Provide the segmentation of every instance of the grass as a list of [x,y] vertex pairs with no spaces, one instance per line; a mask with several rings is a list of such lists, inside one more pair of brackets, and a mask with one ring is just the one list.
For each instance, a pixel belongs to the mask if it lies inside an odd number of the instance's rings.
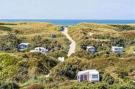
[[125,49],[126,53],[129,54],[133,54],[135,48],[134,44],[133,46],[130,46]]
[[[4,52],[0,52],[0,58],[4,61],[2,65],[7,67],[3,68],[2,69],[6,75],[11,75],[4,79],[7,80],[11,80],[12,77],[16,77],[16,75],[18,75],[21,80],[19,83],[21,89],[26,89],[30,86],[34,84],[38,84],[42,85],[47,89],[128,89],[128,88],[122,88],[125,84],[129,87],[128,85],[130,81],[133,81],[133,76],[127,75],[124,74],[129,74],[133,71],[135,70],[135,59],[134,61],[135,56],[131,53],[135,47],[135,34],[134,25],[119,26],[102,24],[84,23],[69,27],[69,33],[72,37],[77,43],[77,50],[75,54],[74,54],[70,57],[69,58],[65,56],[65,61],[61,63],[57,61],[57,56],[62,56],[66,55],[65,50],[67,51],[68,50],[69,42],[66,38],[67,37],[63,36],[59,30],[59,26],[50,24],[48,23],[25,23],[19,22],[21,23],[0,23],[1,26],[5,26],[13,30],[8,31],[6,30],[0,30],[4,34],[0,34],[1,35],[7,35],[9,31],[10,32],[16,34],[18,38],[25,38],[24,40],[25,42],[34,43],[32,40],[35,36],[41,36],[36,40],[37,44],[40,43],[44,43],[48,42],[50,46],[51,45],[55,44],[54,43],[62,45],[63,49],[53,52],[53,51],[49,53],[46,55],[38,54],[34,54],[27,52],[22,53],[20,52],[8,53]],[[79,83],[76,79],[76,75],[78,71],[82,70],[86,70],[89,69],[97,69],[100,73],[103,78],[99,83],[94,83],[94,84],[86,82],[86,81]],[[124,42],[126,44],[125,49],[125,53],[122,55],[117,55],[110,52],[109,53],[108,47],[109,49],[111,44],[109,43],[113,41],[117,43],[122,43]],[[80,46],[82,43],[86,43],[88,45],[93,44],[97,44],[97,45],[102,48],[99,48],[102,53],[99,52],[95,54],[91,54],[82,49]],[[112,80],[106,78],[107,73],[109,76],[113,77],[115,81],[113,85],[109,85],[108,82]],[[57,38],[52,38],[50,34],[55,34]],[[14,62],[11,60],[19,60],[14,64],[9,62]],[[50,72],[50,76],[47,78],[44,76]],[[12,69],[16,69],[17,69],[17,74],[15,70]],[[2,55],[7,55],[6,57]],[[1,70],[0,68],[0,72],[2,72]],[[15,74],[11,71],[15,72]],[[134,88],[130,88],[129,89],[133,89]],[[103,45],[105,46],[100,46]]]
[[[87,43],[91,43],[92,41],[94,44],[94,40],[97,43],[101,43],[101,45],[104,41],[104,43],[109,43],[109,44],[113,41],[112,38],[121,39],[119,38],[126,40],[124,41],[129,41],[130,44],[131,40],[133,43],[135,39],[135,26],[133,25],[112,25],[100,24],[86,23],[82,23],[74,26],[70,26],[69,29],[69,33],[73,39],[77,42],[77,51],[81,50],[80,47],[80,45]],[[107,46],[106,44],[104,45]],[[128,45],[127,43],[126,45]]]
[[[48,23],[39,23],[41,22],[37,23],[31,22],[27,23],[23,22],[16,22],[12,23],[1,23],[0,27],[5,27],[11,29],[10,31],[9,29],[9,32],[5,29],[0,29],[1,34],[0,35],[0,36],[7,35],[8,35],[8,33],[12,33],[17,34],[17,37],[23,40],[25,41],[23,42],[27,42],[32,43],[33,38],[37,36],[41,36],[43,40],[44,39],[47,39],[53,41],[58,41],[59,44],[63,45],[64,49],[67,49],[69,43],[65,36],[63,36],[63,35],[59,30],[59,26],[50,24]],[[56,38],[52,38],[51,36],[52,34],[56,35]]]

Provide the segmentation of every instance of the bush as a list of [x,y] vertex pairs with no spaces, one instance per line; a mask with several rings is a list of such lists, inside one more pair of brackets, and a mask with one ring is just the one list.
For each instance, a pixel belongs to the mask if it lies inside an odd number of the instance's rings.
[[5,83],[0,85],[0,89],[20,89],[18,84],[17,84],[13,82],[9,83]]
[[127,84],[125,84],[119,87],[121,88],[118,89],[135,89],[135,85]]
[[128,76],[128,72],[125,72],[123,71],[119,73],[118,76],[123,79],[127,76]]
[[111,85],[113,84],[115,80],[114,79],[110,74],[106,74],[103,79],[103,81],[107,82],[110,86]]
[[10,78],[12,78],[17,72],[18,67],[17,64],[19,60],[20,60],[22,59],[18,59],[13,56],[11,56],[8,54],[4,54],[0,55],[0,75],[1,75],[0,79],[4,80]]
[[67,66],[65,70],[61,70],[60,73],[60,75],[63,75],[70,79],[75,79],[76,75],[77,68],[73,68],[73,67],[74,66],[71,65]]
[[95,89],[108,89],[108,85],[103,83],[104,84],[100,83],[102,84],[94,85],[98,87]]
[[2,51],[13,52],[17,51],[17,46],[21,41],[17,36],[16,34],[8,33],[10,34],[0,37],[0,50]]

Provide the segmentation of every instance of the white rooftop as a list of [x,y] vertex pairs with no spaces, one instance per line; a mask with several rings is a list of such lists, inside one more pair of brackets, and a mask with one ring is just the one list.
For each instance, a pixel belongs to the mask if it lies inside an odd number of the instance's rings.
[[93,70],[88,70],[80,71],[79,70],[78,75],[81,75],[88,72],[92,74],[99,74],[99,72],[95,69],[91,69]]
[[36,47],[35,49],[30,51],[31,52],[37,52],[44,53],[48,52],[48,49],[47,49],[43,47]]
[[87,48],[96,48],[93,46],[87,46]]
[[31,43],[21,43],[18,45],[29,45]]
[[112,46],[112,48],[124,48],[122,47],[116,46]]
[[43,49],[47,49],[43,47],[37,47],[34,49],[40,49],[38,48]]

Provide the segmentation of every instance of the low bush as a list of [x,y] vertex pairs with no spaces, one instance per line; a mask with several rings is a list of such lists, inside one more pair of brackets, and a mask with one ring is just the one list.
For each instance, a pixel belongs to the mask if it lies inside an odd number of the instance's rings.
[[20,59],[15,58],[17,57],[11,56],[8,54],[3,54],[1,55],[0,56],[0,76],[1,74],[0,78],[1,80],[5,80],[10,78],[11,80],[12,78],[15,74],[16,74],[18,70],[17,71],[18,67],[17,65],[18,61],[22,60]]
[[103,80],[104,81],[108,84],[111,85],[113,84],[115,80],[114,79],[110,74],[105,74]]
[[118,76],[123,79],[128,76],[128,72],[120,71],[122,72],[119,72]]
[[19,85],[13,82],[9,82],[11,83],[4,83],[0,85],[0,89],[20,89]]

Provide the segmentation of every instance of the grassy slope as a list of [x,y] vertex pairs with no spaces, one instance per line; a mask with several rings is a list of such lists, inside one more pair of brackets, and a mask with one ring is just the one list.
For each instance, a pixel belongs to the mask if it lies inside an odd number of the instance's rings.
[[5,23],[1,25],[0,26],[5,27],[3,28],[8,28],[11,30],[6,30],[2,28],[0,28],[0,32],[1,32],[0,36],[3,35],[5,35],[9,33],[17,33],[17,36],[22,38],[26,38],[26,41],[30,43],[31,43],[31,40],[36,36],[41,36],[43,38],[47,39],[52,40],[51,35],[51,34],[55,34],[57,36],[54,40],[58,41],[58,42],[64,46],[65,48],[66,49],[68,45],[67,46],[68,42],[67,44],[68,41],[65,36],[63,36],[59,30],[59,27],[57,25],[53,25],[48,23],[32,23],[34,22],[28,23],[22,22],[19,22],[15,23],[11,24],[13,23]]
[[[45,39],[47,39],[51,41],[54,40],[52,41],[56,41],[64,47],[63,51],[65,51],[65,49],[67,50],[69,42],[68,44],[68,41],[65,36],[63,36],[59,30],[59,26],[50,24],[48,23],[32,23],[34,22],[30,23],[18,22],[16,23],[0,23],[0,36],[8,35],[8,33],[13,33],[17,34],[17,37],[21,38],[25,38],[25,41],[23,42],[27,42],[31,43],[32,39],[36,36],[40,36]],[[23,58],[22,55],[25,55],[25,53],[16,52],[12,53],[0,52],[0,55],[8,54],[15,57],[20,58],[20,57]],[[51,34],[55,34],[56,36],[56,38],[52,38],[51,35]],[[57,53],[55,52],[53,55],[54,55]],[[49,55],[51,55],[50,53]],[[27,52],[26,53],[27,55]]]
[[[71,75],[75,75],[72,73],[78,73],[76,72],[80,70],[93,69],[97,69],[102,73],[103,71],[103,77],[105,74],[109,74],[117,81],[119,81],[119,83],[116,83],[116,86],[123,84],[124,85],[128,83],[129,82],[128,78],[133,79],[133,76],[127,76],[124,79],[120,77],[120,73],[123,72],[129,73],[130,75],[130,70],[134,70],[135,60],[133,55],[127,57],[126,55],[123,59],[123,57],[119,57],[115,55],[109,55],[103,54],[99,56],[94,57],[92,56],[89,57],[89,54],[86,54],[87,57],[84,56],[82,50],[80,50],[80,43],[84,41],[85,41],[85,37],[88,37],[89,40],[95,40],[99,38],[96,36],[102,36],[100,35],[104,36],[99,39],[102,40],[108,40],[108,37],[126,37],[128,39],[134,39],[135,37],[135,31],[133,30],[134,26],[135,25],[130,26],[133,28],[130,30],[128,29],[127,31],[121,30],[121,28],[109,25],[103,25],[83,23],[84,24],[81,24],[69,27],[69,33],[77,43],[77,54],[74,55],[67,59],[66,60],[65,62],[59,64],[54,68],[52,70],[52,77],[50,78],[53,78],[52,81],[47,82],[45,86],[48,88],[46,89],[50,89],[55,87],[55,89],[86,89],[101,89],[95,87],[99,85],[97,84],[93,85],[92,84],[82,83],[78,83],[76,80],[76,76],[75,76],[72,78],[69,77]],[[135,48],[132,46],[126,48],[126,53],[132,54],[132,50],[131,49],[129,53],[127,50],[128,49]],[[60,75],[60,73],[65,70],[64,74]],[[99,83],[100,84],[104,83],[104,81],[103,81]],[[90,36],[91,32],[94,36]],[[67,73],[69,73],[69,75],[67,76],[66,72]],[[116,88],[108,88],[111,89],[116,89]],[[103,37],[106,36],[108,36],[107,37]],[[77,55],[81,54],[80,55],[80,56]],[[118,89],[119,89],[118,87],[117,88]],[[78,53],[79,52],[81,53]],[[70,73],[69,72],[70,70]],[[115,85],[113,86],[114,87]]]
[[[48,78],[46,78],[42,75],[37,76],[37,78],[33,79],[33,78],[21,84],[19,85],[21,85],[23,89],[27,89],[27,85],[28,86],[35,83],[39,83],[48,89],[78,89],[78,87],[81,89],[85,89],[83,88],[89,89],[89,87],[93,87],[93,89],[97,89],[95,84],[79,83],[77,82],[75,77],[71,79],[68,78],[69,76],[58,74],[63,70],[68,70],[68,68],[73,69],[70,71],[77,72],[78,70],[93,69],[98,69],[99,71],[104,73],[103,76],[108,73],[111,74],[112,77],[121,82],[119,83],[125,84],[129,81],[121,78],[117,75],[121,72],[126,72],[130,73],[130,70],[133,69],[135,70],[134,68],[135,62],[134,56],[129,56],[124,58],[120,58],[116,56],[112,55],[106,55],[104,54],[100,56],[94,57],[89,57],[79,56],[78,53],[66,59],[66,61],[62,63],[58,63],[58,65],[52,69],[52,72],[50,77]],[[135,37],[135,30],[133,30],[134,26],[135,25],[130,25],[131,27],[127,26],[129,27],[123,28],[122,26],[118,27],[118,26],[107,25],[103,25],[93,24],[92,24],[85,23],[70,27],[69,28],[69,33],[77,43],[77,52],[79,52],[80,50],[80,46],[81,42],[85,41],[86,37],[88,41],[94,40],[99,41],[99,37],[101,41],[102,40],[108,40],[108,37],[125,37],[130,39],[134,39]],[[62,36],[62,34],[57,30],[58,28],[57,26],[45,23],[15,23],[18,25],[3,25],[5,26],[13,29],[15,29],[10,32],[17,32],[19,37],[26,37],[29,42],[35,35],[41,35],[42,37],[50,39],[50,35],[53,33],[57,34],[57,36],[56,40],[58,40],[61,44],[66,46],[67,48],[67,41],[65,40],[66,38]],[[132,44],[131,47],[127,47],[126,50],[131,49],[133,48]],[[30,59],[34,59],[37,58],[30,55]],[[125,29],[128,28],[128,31],[121,31],[121,29]],[[6,35],[7,31],[5,31],[2,30]],[[132,80],[133,78],[133,76],[127,76],[129,77],[127,78],[131,77]],[[80,54],[80,56],[83,52],[81,50]],[[129,51],[131,52],[125,51],[128,53],[133,52]],[[115,89],[117,88],[113,88],[111,89]],[[102,81],[101,83],[98,84],[102,84]],[[117,87],[119,85],[118,83]],[[72,64],[72,68],[71,66]]]
[[80,48],[81,41],[82,42],[87,40],[92,41],[92,40],[99,41],[108,41],[106,40],[110,41],[108,39],[112,37],[116,38],[116,37],[120,38],[131,39],[135,39],[135,25],[126,25],[126,27],[123,26],[125,25],[115,25],[117,26],[113,25],[99,24],[87,23],[83,23],[73,26],[69,27],[69,33],[73,39],[77,42],[77,50],[81,49]]

